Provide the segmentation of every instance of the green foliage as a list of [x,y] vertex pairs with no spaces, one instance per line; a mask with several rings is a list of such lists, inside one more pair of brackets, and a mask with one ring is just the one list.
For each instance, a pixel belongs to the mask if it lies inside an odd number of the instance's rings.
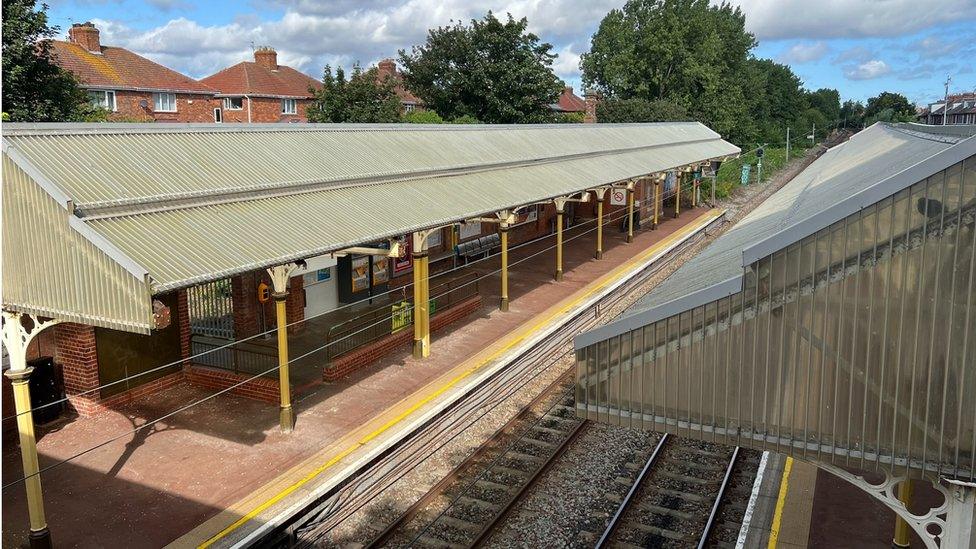
[[98,112],[90,105],[88,96],[71,73],[55,65],[50,40],[55,37],[59,29],[48,25],[45,4],[38,9],[34,0],[3,0],[2,40],[2,82],[4,111],[8,120],[15,122],[44,122],[83,121],[89,118],[99,118]]
[[839,116],[842,127],[849,128],[860,129],[863,125],[865,114],[865,108],[863,104],[858,101],[851,100],[847,100],[842,105]]
[[585,118],[585,113],[581,112],[562,112],[557,114],[554,121],[557,123],[583,123]]
[[448,123],[455,124],[482,124],[483,122],[472,116],[468,115],[462,115],[462,116],[455,118]]
[[683,107],[667,100],[656,100],[650,101],[633,97],[632,99],[613,99],[597,103],[597,121],[611,123],[634,122],[658,122],[691,120],[688,113]]
[[394,90],[395,82],[391,79],[379,80],[376,68],[364,71],[355,63],[351,77],[347,80],[342,67],[337,67],[334,76],[330,66],[324,67],[323,86],[320,90],[311,89],[314,98],[307,111],[309,122],[362,123],[382,123],[399,122],[401,118],[401,104]]
[[[717,175],[716,196],[720,198],[728,197],[734,189],[741,185],[741,173],[743,164],[747,163],[752,166],[750,174],[750,184],[756,183],[758,172],[756,168],[758,158],[755,151],[751,151],[735,159],[723,163]],[[786,165],[786,147],[765,147],[764,151],[762,177],[764,182],[774,175]],[[792,159],[803,155],[806,150],[802,147],[792,147],[790,153]],[[704,185],[702,193],[706,193]]]
[[443,118],[435,112],[430,110],[416,110],[404,113],[402,120],[404,123],[425,124],[443,124],[444,122]]
[[510,14],[504,23],[489,12],[482,20],[472,20],[470,27],[459,22],[453,25],[429,30],[425,44],[413,47],[410,53],[399,51],[405,86],[424,101],[425,105],[447,119],[459,119],[466,116],[488,123],[528,123],[549,121],[554,117],[548,105],[557,101],[563,85],[551,69],[555,55],[551,52],[552,46],[527,30],[527,19],[515,20]]
[[877,96],[869,98],[865,110],[864,115],[866,119],[866,124],[870,124],[869,120],[893,121],[897,122],[910,121],[914,119],[915,113],[915,108],[904,95],[898,93],[888,92],[883,92]]
[[[734,142],[742,144],[756,141],[783,142],[787,127],[809,127],[812,123],[832,124],[840,110],[839,93],[829,88],[808,93],[790,67],[765,59],[752,58],[751,51],[756,45],[755,36],[745,31],[745,18],[741,11],[725,3],[714,5],[707,0],[629,0],[621,9],[613,10],[604,18],[592,39],[591,51],[582,55],[583,84],[603,92],[609,106],[618,101],[665,101],[683,110],[689,118],[703,122]],[[621,103],[603,110],[611,118],[603,119],[598,109],[598,121],[641,121],[666,116],[645,116],[645,110],[633,104]]]

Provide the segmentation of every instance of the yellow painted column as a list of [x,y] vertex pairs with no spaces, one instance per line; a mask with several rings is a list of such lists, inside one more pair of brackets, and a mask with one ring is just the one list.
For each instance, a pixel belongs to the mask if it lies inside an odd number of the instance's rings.
[[428,357],[430,353],[429,306],[429,278],[428,274],[429,258],[427,250],[413,252],[414,284],[414,309],[413,313],[414,339],[413,356],[419,359]]
[[[26,479],[25,484],[30,525],[29,540],[31,549],[48,548],[52,547],[50,535],[45,516],[37,452],[28,381],[32,368],[11,369],[4,374],[11,380],[16,413],[23,469]],[[25,361],[26,356],[21,356],[18,360]],[[17,360],[11,355],[11,361]]]
[[678,217],[680,213],[680,195],[682,179],[682,173],[680,172],[676,174],[675,181],[675,203],[674,218]]
[[291,405],[289,361],[286,307],[287,291],[273,293],[273,298],[275,302],[277,329],[278,354],[280,395],[280,427],[285,434],[292,431],[295,423],[294,413]]
[[626,242],[629,243],[633,242],[634,232],[633,222],[634,212],[634,192],[633,188],[628,187],[627,191],[628,209],[628,232]]
[[602,194],[598,197],[597,204],[597,232],[596,253],[595,255],[596,259],[602,259],[603,253],[603,207],[604,199]]
[[556,263],[555,280],[560,282],[563,278],[563,220],[564,212],[562,208],[557,208],[556,214]]
[[[895,531],[892,543],[894,547],[910,547],[911,543],[911,530],[909,525],[901,518],[896,515]],[[908,508],[911,502],[913,495],[913,481],[908,479],[899,483],[898,490],[898,499]]]
[[506,313],[509,309],[508,282],[508,232],[509,228],[507,223],[501,223],[499,228],[501,245],[501,289],[500,310]]
[[656,230],[659,222],[659,214],[660,192],[660,181],[655,179],[654,184],[653,213],[653,217],[652,230]]

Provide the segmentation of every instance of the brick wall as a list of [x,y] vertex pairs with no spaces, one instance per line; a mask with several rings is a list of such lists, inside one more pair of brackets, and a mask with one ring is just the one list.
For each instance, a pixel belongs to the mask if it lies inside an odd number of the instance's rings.
[[[154,101],[152,92],[120,91],[116,92],[116,112],[109,114],[109,119],[120,119],[148,121],[210,123],[214,122],[214,116],[213,109],[221,105],[220,101],[209,95],[177,94],[177,113],[153,112]],[[142,101],[146,101],[147,107],[140,106]]]
[[[185,289],[178,291],[176,310],[173,315],[178,325],[180,333],[180,345],[181,357],[185,359],[189,357],[192,351],[191,344],[191,330],[189,314],[187,293]],[[184,362],[183,365],[188,366],[189,362]]]
[[[99,387],[99,377],[95,333],[95,327],[74,323],[62,323],[54,326],[56,343],[55,362],[61,365],[66,395],[76,394]],[[91,394],[91,398],[97,398],[98,394]]]
[[[323,379],[330,382],[335,381],[366,367],[406,345],[412,345],[413,337],[413,330],[412,325],[403,330],[352,351],[333,360],[331,364],[323,370]],[[480,296],[474,296],[430,318],[432,333],[437,331],[469,315],[481,308],[482,301]]]
[[[235,339],[242,339],[261,332],[261,312],[263,307],[265,327],[269,331],[277,326],[275,308],[273,298],[262,304],[257,300],[257,287],[262,281],[271,288],[271,280],[265,271],[256,271],[232,278],[232,304],[233,310]],[[303,276],[291,277],[289,284],[289,294],[286,300],[286,317],[289,324],[302,320],[304,316],[304,307]],[[295,333],[304,328],[302,323],[289,328],[290,332]]]
[[164,376],[138,386],[130,390],[103,399],[96,394],[81,396],[74,396],[68,395],[69,407],[82,417],[90,417],[119,406],[125,405],[145,396],[179,385],[184,379],[184,373],[180,371]]
[[[184,373],[187,381],[193,384],[218,391],[232,386],[250,377],[223,370],[215,369],[197,365],[193,365],[185,369]],[[228,391],[235,395],[276,404],[280,402],[280,387],[277,379],[261,377]]]
[[248,123],[248,104],[250,100],[251,116],[251,123],[300,122],[307,122],[306,110],[312,100],[306,99],[297,99],[297,115],[286,115],[281,112],[281,99],[268,97],[252,97],[243,99],[243,108],[239,110],[222,110],[224,123]]

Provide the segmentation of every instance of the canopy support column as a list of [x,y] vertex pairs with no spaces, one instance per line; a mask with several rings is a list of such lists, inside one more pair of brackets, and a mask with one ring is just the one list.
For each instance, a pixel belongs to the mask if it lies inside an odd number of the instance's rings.
[[509,309],[508,278],[508,238],[509,224],[506,222],[500,222],[499,228],[501,247],[501,287],[500,310],[506,313]]
[[414,308],[413,312],[414,338],[413,354],[414,358],[421,359],[429,357],[430,353],[430,338],[429,305],[430,301],[429,290],[429,254],[427,248],[427,238],[432,231],[413,232],[412,241],[414,277]]
[[628,223],[627,221],[628,232],[626,240],[627,243],[632,243],[634,236],[634,225],[633,221],[634,217],[634,184],[630,183],[627,187],[627,191]]
[[278,368],[280,392],[280,427],[283,433],[289,433],[293,430],[295,423],[295,417],[291,402],[289,362],[287,330],[287,321],[286,300],[288,296],[287,284],[290,276],[297,266],[296,264],[274,266],[266,270],[271,277],[276,313],[276,325],[278,349]]
[[[11,380],[13,392],[25,482],[30,527],[29,536],[29,544],[32,549],[49,549],[52,545],[50,533],[46,522],[38,460],[28,381],[33,368],[27,367],[26,355],[29,344],[42,330],[61,321],[51,320],[42,321],[37,317],[19,312],[2,311],[2,340],[8,352],[11,368],[4,374]],[[30,327],[25,327],[23,323],[26,318]]]
[[556,261],[555,280],[560,282],[563,278],[563,223],[564,209],[563,205],[557,202],[556,211]]
[[659,220],[659,214],[660,192],[661,181],[659,177],[654,180],[653,214],[652,230],[656,230],[658,226]]
[[[896,514],[894,537],[892,543],[894,547],[898,547],[905,548],[910,547],[911,542],[910,527],[906,521]],[[898,500],[904,505],[906,509],[909,508],[913,495],[913,480],[907,479],[898,484]]]
[[675,175],[675,207],[673,217],[678,219],[680,212],[680,201],[682,178],[682,172],[677,172]]
[[603,255],[603,213],[604,199],[607,189],[606,187],[602,187],[593,190],[596,196],[597,202],[597,234],[595,259],[602,259]]

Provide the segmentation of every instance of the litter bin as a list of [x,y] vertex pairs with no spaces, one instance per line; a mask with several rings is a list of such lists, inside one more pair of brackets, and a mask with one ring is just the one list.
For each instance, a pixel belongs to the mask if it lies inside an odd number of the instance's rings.
[[64,398],[64,390],[63,383],[57,371],[52,357],[42,357],[27,362],[27,366],[34,367],[28,381],[31,397],[31,404],[34,423],[39,425],[48,423],[58,418],[64,410],[64,402],[44,407],[46,405]]

